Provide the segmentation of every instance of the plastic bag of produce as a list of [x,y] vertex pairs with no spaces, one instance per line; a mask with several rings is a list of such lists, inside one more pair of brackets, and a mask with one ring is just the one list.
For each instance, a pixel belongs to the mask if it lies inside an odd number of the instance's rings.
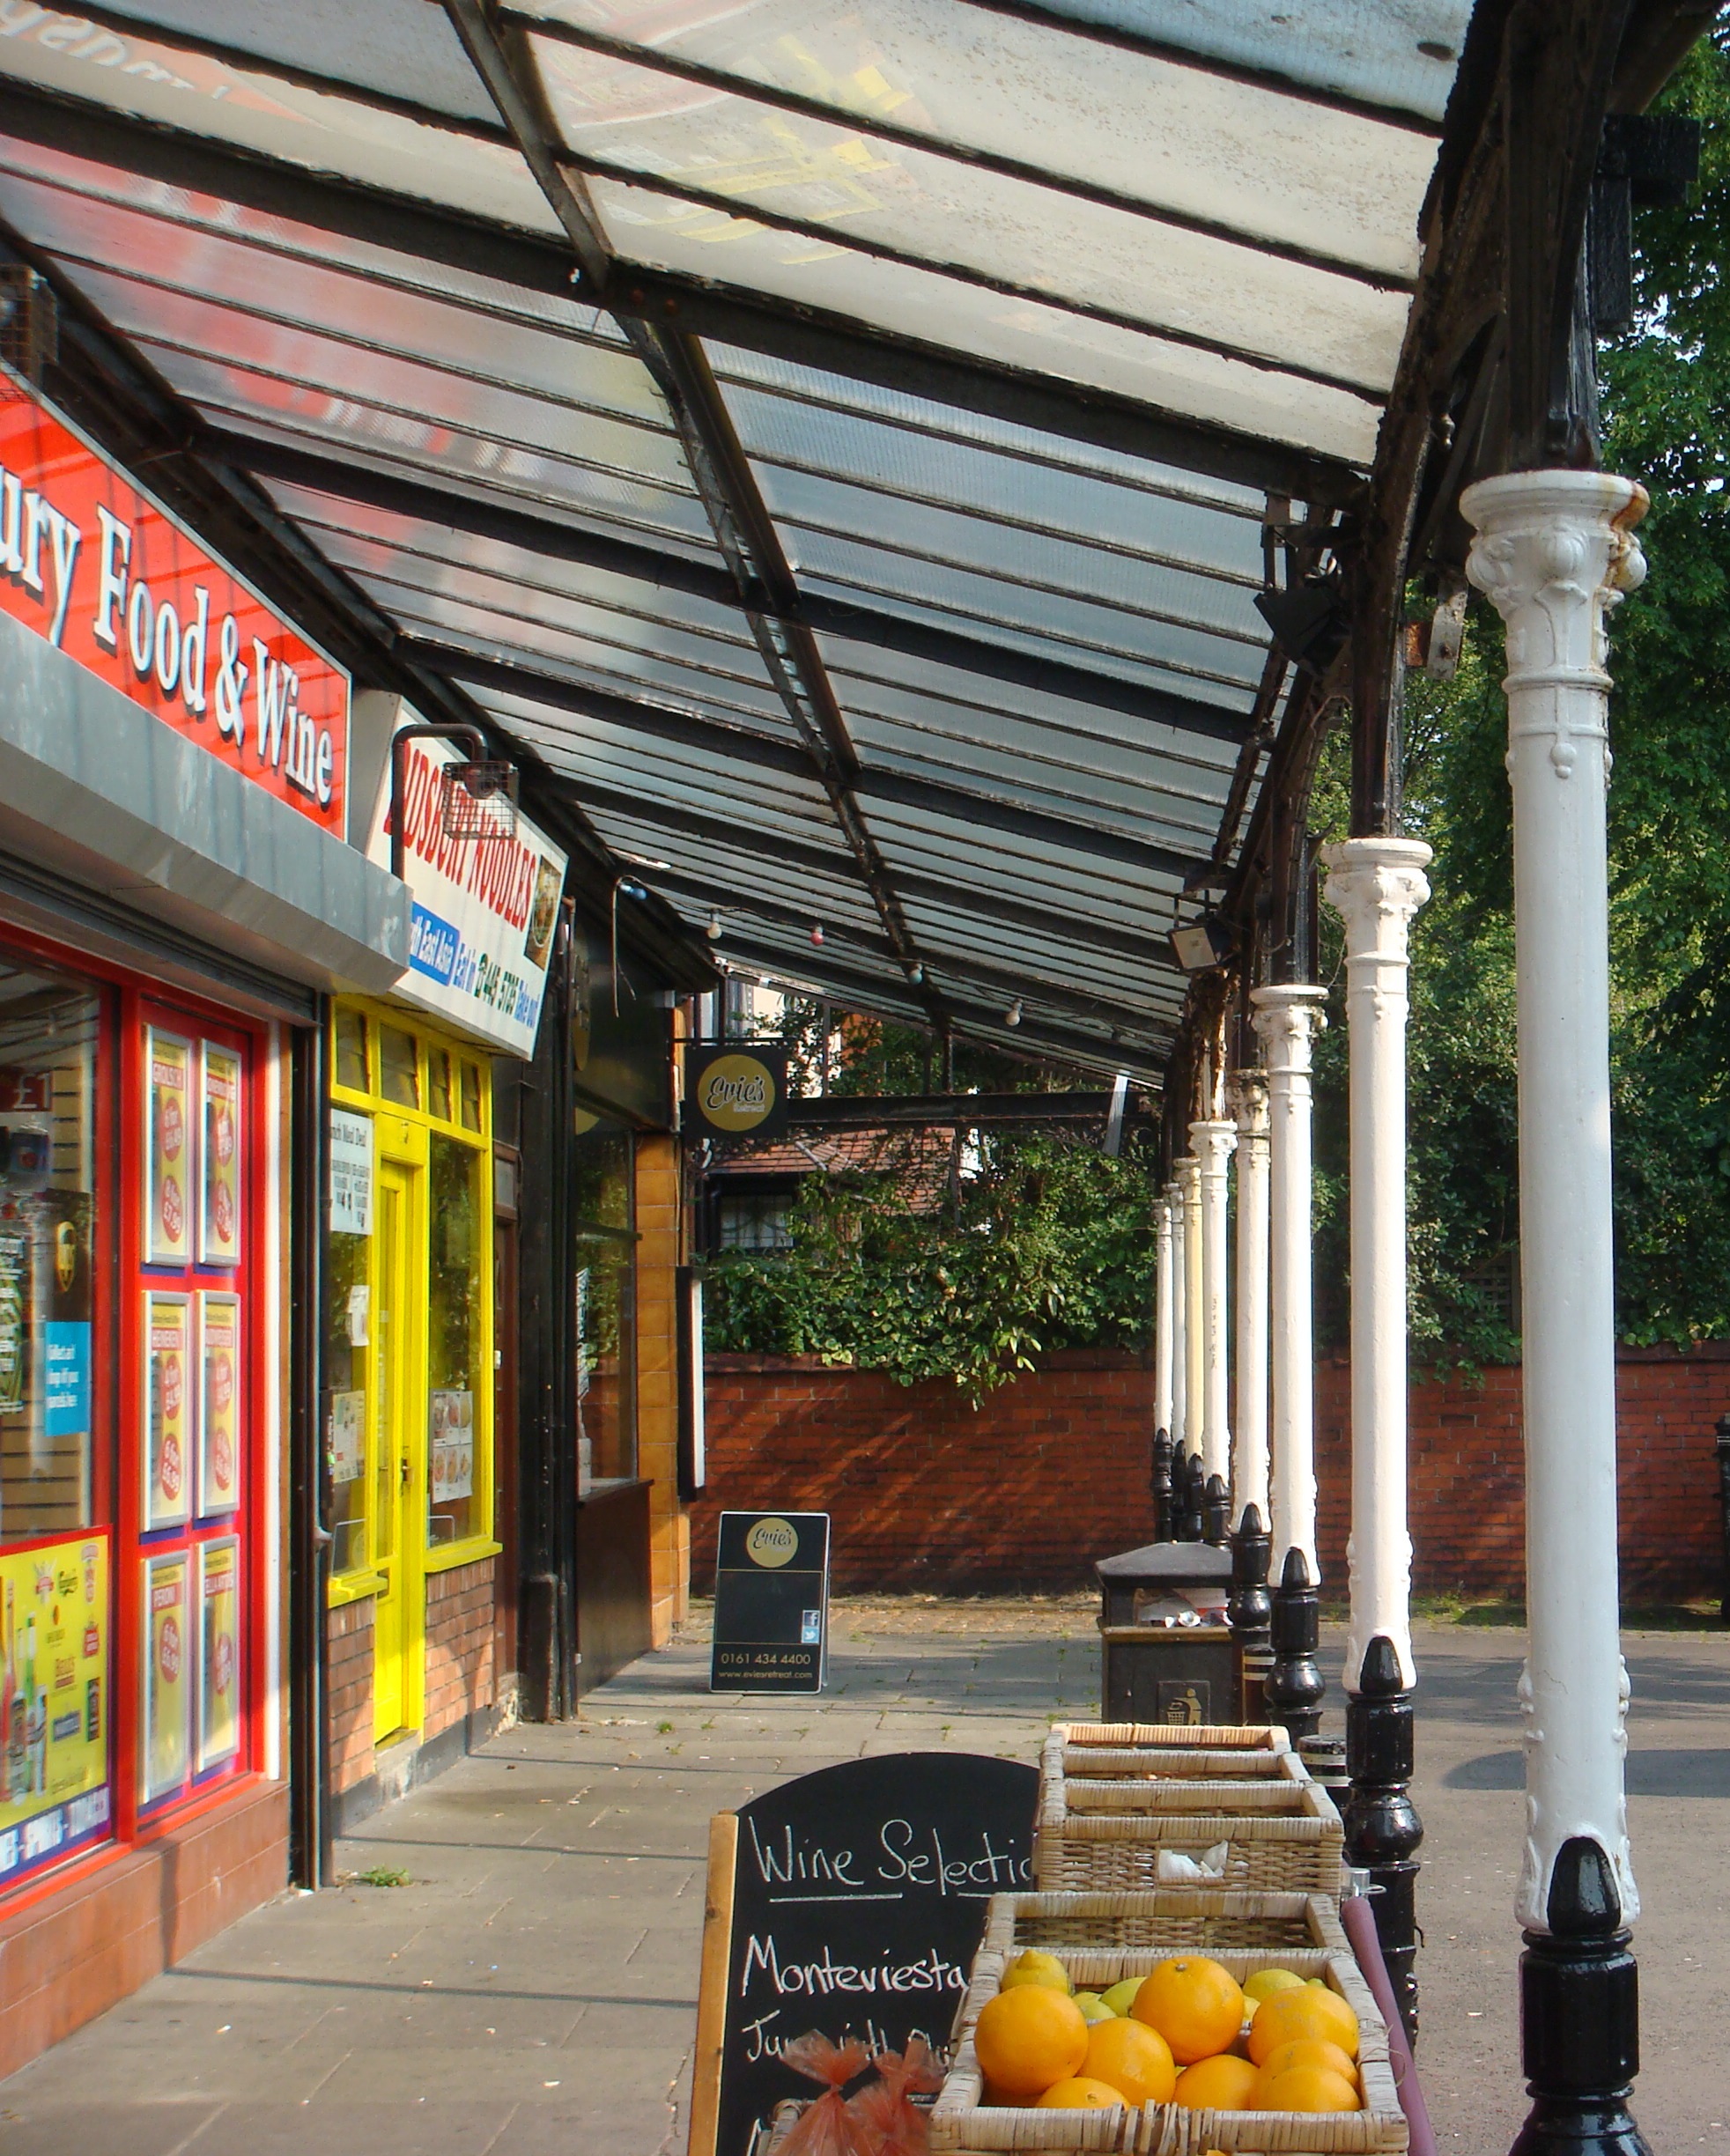
[[930,2093],[942,2086],[943,2076],[923,2038],[914,2035],[902,2054],[887,2049],[876,2055],[872,2062],[878,2077],[861,2089],[852,2101],[864,2156],[926,2156],[928,2146],[928,2113],[911,2101],[916,2093]]
[[803,2077],[824,2085],[823,2093],[802,2112],[782,2141],[779,2156],[876,2156],[861,2137],[856,2112],[842,2097],[841,2089],[864,2070],[869,2056],[866,2045],[856,2041],[838,2046],[826,2036],[814,2031],[786,2046],[781,2063]]

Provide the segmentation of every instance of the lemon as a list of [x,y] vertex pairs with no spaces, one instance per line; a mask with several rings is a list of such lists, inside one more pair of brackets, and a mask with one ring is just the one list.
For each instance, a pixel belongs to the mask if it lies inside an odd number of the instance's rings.
[[1117,2018],[1099,1995],[1092,1992],[1079,1991],[1073,1994],[1074,2002],[1090,2025]]
[[1131,1976],[1111,1986],[1101,1995],[1103,2003],[1116,2015],[1127,2017],[1143,1979],[1138,1976]]
[[999,1990],[1007,1990],[1022,1985],[1035,1984],[1069,1993],[1073,1989],[1070,1976],[1057,1957],[1046,1951],[1028,1949],[1005,1969]]
[[1305,1980],[1288,1969],[1270,1968],[1256,1971],[1246,1979],[1243,1986],[1245,1997],[1253,2007],[1277,1991],[1303,1986]]

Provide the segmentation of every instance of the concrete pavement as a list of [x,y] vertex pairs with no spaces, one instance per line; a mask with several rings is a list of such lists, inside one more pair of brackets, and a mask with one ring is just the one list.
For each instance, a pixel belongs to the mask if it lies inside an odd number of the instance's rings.
[[[580,1724],[521,1727],[373,1820],[338,1853],[350,1883],[317,1896],[284,1896],[0,2086],[0,2156],[663,2156],[683,2152],[708,1816],[787,1776],[863,1754],[949,1746],[1032,1759],[1052,1719],[1097,1712],[1098,1647],[1084,1606],[838,1606],[832,1687],[820,1701],[748,1702],[706,1693],[706,1650],[695,1639],[647,1658],[589,1699]],[[1425,1820],[1421,2068],[1445,2150],[1505,2150],[1520,2117],[1511,1893],[1521,1830],[1514,1633],[1430,1626],[1421,1633],[1420,1805]],[[1655,2148],[1724,2142],[1730,2102],[1723,2034],[1730,1990],[1725,1905],[1730,1865],[1730,1638],[1707,1634],[1630,1635],[1632,1829],[1646,1908],[1639,1930],[1646,2056],[1637,2112]],[[402,1886],[361,1885],[367,1872],[406,1874]]]

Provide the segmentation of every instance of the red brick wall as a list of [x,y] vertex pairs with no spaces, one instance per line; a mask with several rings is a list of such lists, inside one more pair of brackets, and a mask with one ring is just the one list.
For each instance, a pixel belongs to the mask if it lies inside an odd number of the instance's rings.
[[365,1780],[374,1768],[373,1676],[374,1605],[371,1597],[332,1607],[326,1615],[329,1654],[327,1709],[329,1736],[331,1788],[339,1795]]
[[[883,1374],[824,1368],[813,1361],[711,1355],[707,1385],[708,1488],[691,1508],[693,1587],[712,1584],[716,1514],[724,1507],[829,1510],[834,1517],[835,1586],[961,1591],[1030,1584],[1090,1584],[1093,1560],[1144,1539],[1152,1525],[1146,1473],[1151,1372],[1132,1355],[1075,1352],[998,1390],[975,1412],[950,1385],[898,1386]],[[1623,1350],[1618,1381],[1623,1591],[1630,1601],[1717,1594],[1722,1558],[1712,1425],[1730,1407],[1730,1343],[1709,1343],[1684,1356],[1664,1350]],[[1422,1591],[1518,1595],[1522,1575],[1524,1532],[1518,1368],[1412,1387],[1409,1457],[1416,1584]],[[1318,1370],[1317,1429],[1320,1552],[1326,1580],[1342,1588],[1349,1495],[1349,1365],[1333,1359]]]
[[489,1558],[426,1576],[425,1701],[422,1735],[429,1739],[463,1718],[470,1710],[492,1705],[494,1695],[494,1559]]

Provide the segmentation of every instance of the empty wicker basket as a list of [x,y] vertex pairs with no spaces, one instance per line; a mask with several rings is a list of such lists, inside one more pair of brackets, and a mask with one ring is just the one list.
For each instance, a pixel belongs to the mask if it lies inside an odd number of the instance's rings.
[[1223,1886],[1259,1892],[1340,1894],[1342,1827],[1333,1802],[1288,1754],[1265,1755],[1298,1768],[1269,1778],[1166,1776],[1142,1772],[1120,1779],[1074,1774],[1068,1763],[1076,1748],[1058,1732],[1045,1745],[1034,1868],[1039,1890],[1096,1893],[1158,1887],[1162,1850],[1197,1858],[1224,1845]]
[[1057,1724],[1054,1732],[1069,1745],[1156,1750],[1164,1748],[1283,1753],[1290,1749],[1288,1735],[1283,1728],[1261,1724],[1232,1725],[1218,1724],[1182,1725],[1124,1723],[1072,1723]]
[[[1002,1895],[992,1898],[984,1939],[957,2020],[954,2064],[930,2116],[930,2147],[944,2156],[994,2156],[994,2152],[1027,2152],[1029,2156],[1203,2156],[1208,2150],[1303,2152],[1303,2156],[1364,2156],[1408,2148],[1408,2129],[1394,2087],[1385,2026],[1356,1964],[1333,1905],[1319,1896],[1181,1890],[1137,1894]],[[1257,1968],[1275,1965],[1322,1978],[1350,2003],[1358,2016],[1364,2108],[1354,2113],[1324,2114],[1192,2110],[1173,2104],[1087,2112],[986,2105],[972,2030],[1009,1962],[1031,1946],[1058,1952],[1078,1986],[1101,1990],[1127,1976],[1144,1975],[1168,1954],[1206,1951],[1242,1982]]]

